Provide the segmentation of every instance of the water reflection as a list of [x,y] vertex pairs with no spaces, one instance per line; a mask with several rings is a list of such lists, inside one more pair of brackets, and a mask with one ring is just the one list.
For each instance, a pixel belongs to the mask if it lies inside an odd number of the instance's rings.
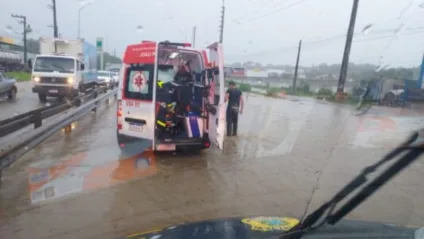
[[151,151],[148,150],[135,155],[114,160],[105,159],[104,161],[88,157],[86,153],[77,154],[64,161],[49,167],[33,166],[28,169],[29,174],[28,178],[30,202],[35,203],[47,200],[56,199],[65,196],[86,191],[90,191],[113,186],[119,184],[151,176],[157,173],[156,161],[154,155]]

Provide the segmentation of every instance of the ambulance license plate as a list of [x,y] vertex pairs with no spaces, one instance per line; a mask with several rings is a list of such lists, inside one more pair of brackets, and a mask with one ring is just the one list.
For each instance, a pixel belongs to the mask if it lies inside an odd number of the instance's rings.
[[156,146],[156,150],[161,151],[175,151],[176,149],[176,145],[174,144],[159,144]]
[[134,131],[139,131],[139,132],[143,131],[143,126],[142,124],[130,123],[129,126],[129,130]]

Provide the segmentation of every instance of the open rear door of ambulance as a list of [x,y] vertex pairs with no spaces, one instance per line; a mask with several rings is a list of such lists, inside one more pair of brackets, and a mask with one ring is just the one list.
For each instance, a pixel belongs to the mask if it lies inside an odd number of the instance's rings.
[[123,61],[125,69],[122,70],[120,89],[122,97],[118,104],[118,133],[127,136],[134,138],[152,140],[152,149],[155,145],[155,112],[156,78],[157,67],[155,63],[158,49],[156,42],[144,42],[142,43],[128,46],[124,55]]
[[[219,101],[217,105],[217,114],[215,115],[209,114],[209,136],[211,143],[216,145],[220,149],[222,150],[225,136],[226,114],[226,109],[224,100],[225,96],[224,67],[223,50],[221,43],[214,43],[208,47],[209,51],[209,63],[217,69],[213,71],[213,82],[211,82],[211,89],[216,89],[210,92],[214,94],[218,93],[219,97]],[[215,96],[212,94],[213,100],[215,100]]]

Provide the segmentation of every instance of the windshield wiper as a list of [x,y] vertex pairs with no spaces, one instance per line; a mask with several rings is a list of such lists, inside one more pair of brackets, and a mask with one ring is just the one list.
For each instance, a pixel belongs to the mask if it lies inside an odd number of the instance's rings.
[[[379,161],[373,165],[364,168],[361,173],[337,193],[332,199],[325,203],[316,210],[308,215],[304,220],[300,222],[293,228],[281,235],[280,239],[284,238],[295,239],[301,238],[303,234],[309,231],[314,230],[326,224],[333,225],[349,213],[370,196],[386,183],[394,176],[417,159],[424,151],[423,145],[411,146],[411,145],[418,137],[418,132],[415,132],[406,142],[389,153]],[[406,152],[403,157],[399,159],[366,186],[348,201],[340,207],[337,211],[333,212],[338,203],[345,198],[355,190],[362,186],[368,181],[367,176],[378,169],[382,165],[404,152]],[[321,219],[321,222],[317,222]]]

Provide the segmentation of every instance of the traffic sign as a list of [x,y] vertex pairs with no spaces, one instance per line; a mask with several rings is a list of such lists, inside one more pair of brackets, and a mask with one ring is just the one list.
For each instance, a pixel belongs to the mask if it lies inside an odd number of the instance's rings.
[[96,47],[98,52],[102,52],[103,50],[103,39],[102,37],[98,37],[96,40]]

